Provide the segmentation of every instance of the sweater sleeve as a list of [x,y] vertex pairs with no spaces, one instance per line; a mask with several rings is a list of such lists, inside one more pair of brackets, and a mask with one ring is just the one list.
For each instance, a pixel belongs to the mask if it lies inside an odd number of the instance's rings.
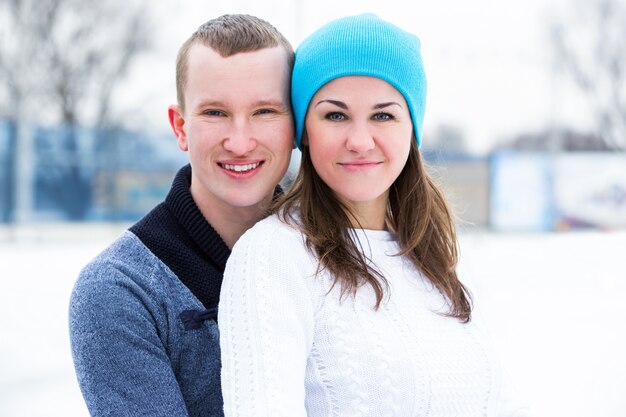
[[244,235],[236,244],[227,264],[221,294],[219,314],[220,341],[222,360],[222,385],[225,417],[305,417],[305,371],[314,331],[314,312],[312,296],[307,281],[315,278],[305,275],[306,254],[300,239],[294,239],[295,235],[274,222],[262,222]]
[[[94,262],[82,271],[71,296],[69,313],[72,354],[79,384],[91,416],[188,416],[187,410],[165,348],[160,337],[167,337],[163,332],[161,309],[147,285],[143,287],[137,281],[130,278],[128,268],[108,262]],[[151,270],[141,271],[149,277]]]
[[497,416],[504,417],[529,417],[532,415],[530,409],[527,404],[523,403],[520,399],[510,379],[508,374],[505,373],[502,377],[500,396],[498,405],[499,407]]
[[525,398],[520,395],[508,372],[499,352],[495,348],[495,344],[492,333],[483,309],[482,294],[481,288],[478,284],[467,271],[463,271],[463,282],[470,291],[472,296],[474,307],[472,314],[472,320],[481,331],[485,340],[492,351],[491,356],[498,372],[498,383],[496,392],[497,396],[495,404],[495,410],[494,415],[497,417],[530,417],[532,414]]

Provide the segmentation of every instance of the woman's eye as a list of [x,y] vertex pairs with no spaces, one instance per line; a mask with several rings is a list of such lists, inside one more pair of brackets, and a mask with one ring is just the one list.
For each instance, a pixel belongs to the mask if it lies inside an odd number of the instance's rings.
[[345,115],[341,113],[337,112],[331,112],[326,115],[325,118],[332,121],[340,121],[345,119]]
[[393,116],[387,113],[378,113],[373,116],[374,120],[381,121],[385,121],[393,119]]

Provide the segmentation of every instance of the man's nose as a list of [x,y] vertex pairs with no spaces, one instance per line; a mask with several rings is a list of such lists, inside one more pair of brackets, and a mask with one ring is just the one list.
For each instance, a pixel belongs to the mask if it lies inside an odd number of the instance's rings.
[[224,148],[235,155],[242,156],[252,152],[256,147],[256,141],[252,130],[248,122],[244,121],[240,121],[233,124],[232,128],[223,143]]

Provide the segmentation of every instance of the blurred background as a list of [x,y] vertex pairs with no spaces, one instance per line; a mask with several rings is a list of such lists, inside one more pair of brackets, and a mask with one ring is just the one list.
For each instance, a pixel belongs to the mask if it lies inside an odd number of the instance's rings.
[[[462,277],[473,283],[478,309],[485,316],[512,379],[536,416],[626,417],[626,251],[626,0],[445,0],[247,1],[47,0],[0,0],[0,416],[88,416],[72,370],[67,327],[67,305],[71,288],[81,267],[164,197],[176,170],[188,160],[178,149],[167,121],[167,105],[175,103],[175,59],[179,47],[201,23],[225,13],[250,13],[272,22],[296,47],[304,37],[332,18],[371,11],[420,37],[428,81],[428,98],[422,150],[432,173],[445,190],[459,219]],[[295,152],[291,172],[297,169],[299,155]]]

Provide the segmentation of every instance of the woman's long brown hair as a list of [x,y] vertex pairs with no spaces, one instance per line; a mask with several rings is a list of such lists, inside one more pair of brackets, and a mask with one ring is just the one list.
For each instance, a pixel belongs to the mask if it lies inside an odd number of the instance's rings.
[[[469,323],[472,308],[470,295],[458,278],[456,272],[458,257],[456,232],[452,215],[444,196],[427,173],[414,140],[405,167],[390,189],[386,225],[397,234],[401,251],[398,255],[407,257],[447,299],[450,308],[446,315]],[[333,192],[320,178],[312,165],[308,146],[304,145],[300,169],[292,186],[277,202],[275,209],[282,220],[299,228],[305,236],[307,246],[319,259],[318,272],[326,268],[334,277],[334,285],[340,284],[341,295],[354,294],[363,285],[371,285],[376,295],[376,308],[378,308],[388,289],[388,283],[381,273],[369,265],[360,243],[352,238],[350,231],[357,219],[335,196]]]

